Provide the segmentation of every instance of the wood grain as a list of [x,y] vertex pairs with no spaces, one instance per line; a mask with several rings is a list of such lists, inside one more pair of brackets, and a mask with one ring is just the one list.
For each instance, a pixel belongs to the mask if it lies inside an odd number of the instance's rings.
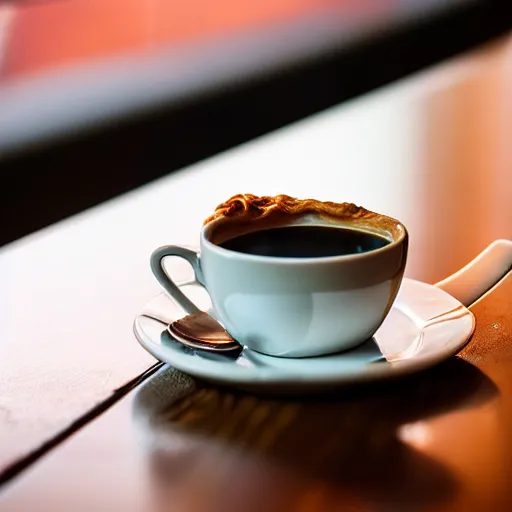
[[375,386],[359,386],[315,399],[272,399],[207,385],[167,367],[8,486],[0,496],[0,505],[4,511],[30,510],[40,501],[50,510],[216,511],[384,511],[393,510],[484,511],[508,511],[512,505],[512,496],[508,483],[511,477],[512,376],[508,370],[512,341],[512,319],[510,315],[512,280],[512,273],[501,284],[473,307],[478,322],[472,341],[458,356],[433,369],[409,378]]

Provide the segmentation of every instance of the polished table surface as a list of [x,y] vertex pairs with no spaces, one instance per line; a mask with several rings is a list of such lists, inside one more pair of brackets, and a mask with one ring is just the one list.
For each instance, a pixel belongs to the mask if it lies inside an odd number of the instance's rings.
[[194,380],[166,366],[93,423],[70,439],[0,493],[0,508],[6,511],[47,510],[102,511],[121,510],[132,511],[221,512],[228,511],[311,512],[352,511],[508,511],[512,506],[512,442],[512,381],[509,369],[512,362],[512,273],[506,280],[472,308],[478,323],[472,341],[454,358],[425,373],[397,382],[347,390],[339,394],[312,399],[271,399],[214,387]]
[[[199,386],[189,397],[169,405],[173,386],[161,381],[179,377],[167,369],[140,388],[137,379],[156,362],[136,344],[130,327],[135,314],[159,289],[149,270],[148,256],[153,248],[164,243],[196,244],[200,224],[218,203],[237,192],[280,193],[338,201],[349,200],[401,219],[412,234],[407,276],[433,283],[457,270],[496,238],[512,238],[512,155],[507,135],[512,125],[509,94],[511,42],[507,39],[222,154],[2,248],[0,255],[0,473],[5,482],[0,494],[1,510],[31,510],[35,505],[44,510],[146,510],[150,509],[225,510],[223,503],[240,510],[235,499],[256,506],[260,499],[275,499],[268,510],[332,510],[344,506],[359,510],[393,510],[427,506],[443,510],[491,510],[491,505],[507,510],[510,450],[511,381],[508,370],[510,358],[510,278],[474,307],[478,325],[475,337],[459,357],[425,375],[394,386],[361,390],[317,403],[277,402]],[[293,425],[298,437],[288,436],[278,451],[272,427],[230,431],[238,414],[257,424],[268,416],[284,430]],[[332,442],[332,459],[316,459],[315,445]],[[214,424],[211,409],[226,408],[225,423]],[[227,503],[220,494],[227,479],[232,482]],[[335,465],[337,459],[355,467],[353,473]],[[173,270],[184,279],[190,270],[177,265]],[[326,437],[330,424],[344,435]],[[368,428],[370,444],[360,439]],[[165,410],[162,418],[146,419]]]

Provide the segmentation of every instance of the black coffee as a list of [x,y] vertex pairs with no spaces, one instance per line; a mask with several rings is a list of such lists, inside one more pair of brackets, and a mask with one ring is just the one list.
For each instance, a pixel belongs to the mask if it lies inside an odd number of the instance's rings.
[[360,231],[335,227],[299,225],[261,230],[239,236],[219,244],[223,248],[243,253],[266,256],[303,258],[336,256],[368,252],[386,246],[390,241],[378,235]]

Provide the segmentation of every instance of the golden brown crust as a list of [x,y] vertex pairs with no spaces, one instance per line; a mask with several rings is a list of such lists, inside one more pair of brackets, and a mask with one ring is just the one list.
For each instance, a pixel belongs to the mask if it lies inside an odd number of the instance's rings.
[[311,213],[338,219],[359,219],[376,216],[376,214],[352,203],[323,202],[315,199],[298,199],[283,194],[275,196],[265,196],[259,197],[252,194],[237,194],[218,206],[213,214],[205,220],[204,224],[220,218],[236,218],[242,221],[261,219],[278,212],[290,215],[301,215]]
[[252,194],[237,194],[218,206],[212,215],[204,221],[204,225],[212,223],[207,238],[214,243],[220,243],[235,236],[259,229],[266,229],[295,223],[303,217],[311,215],[324,220],[329,224],[334,223],[378,233],[393,240],[398,240],[405,235],[405,228],[395,219],[373,212],[352,203],[346,203],[325,202],[313,199],[298,199],[283,194],[275,196],[264,196],[260,197]]

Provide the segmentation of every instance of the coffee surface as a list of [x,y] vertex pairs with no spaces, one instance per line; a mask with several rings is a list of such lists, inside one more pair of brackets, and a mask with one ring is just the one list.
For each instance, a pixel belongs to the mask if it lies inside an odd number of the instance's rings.
[[303,258],[336,256],[362,253],[374,250],[388,245],[390,241],[378,235],[358,230],[324,226],[299,225],[274,228],[261,230],[241,235],[223,242],[218,246],[234,251],[248,254],[277,257]]

